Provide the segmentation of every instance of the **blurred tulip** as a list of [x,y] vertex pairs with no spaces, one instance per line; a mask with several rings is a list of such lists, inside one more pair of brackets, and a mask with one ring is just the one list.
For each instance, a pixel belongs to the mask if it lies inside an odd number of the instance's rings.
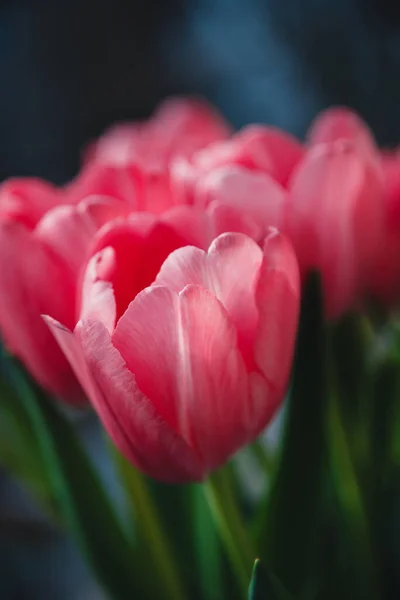
[[48,391],[72,403],[79,403],[84,397],[69,365],[41,318],[41,313],[49,313],[66,323],[73,324],[76,318],[76,290],[80,271],[96,231],[110,218],[121,212],[119,203],[102,200],[87,200],[75,206],[57,205],[60,196],[50,185],[34,180],[7,181],[0,189],[0,333],[8,350],[20,359],[31,373]]
[[169,167],[173,159],[180,156],[189,157],[197,150],[213,142],[227,138],[230,134],[230,129],[220,116],[206,104],[188,99],[172,99],[164,102],[148,121],[121,124],[113,127],[88,148],[86,155],[86,163],[81,174],[69,188],[72,195],[81,194],[84,187],[85,193],[104,192],[128,202],[132,210],[145,210],[158,213],[169,208],[176,203],[171,191]]
[[56,206],[61,200],[59,190],[54,186],[38,178],[11,178],[3,183],[0,187],[0,221],[6,219],[18,222],[30,229],[34,228],[36,224],[47,211]]
[[346,140],[351,142],[356,145],[359,150],[365,152],[366,156],[372,156],[373,160],[376,160],[376,153],[377,149],[375,141],[371,132],[367,125],[357,113],[346,107],[332,107],[318,114],[316,118],[310,126],[307,136],[308,141],[311,146],[322,143],[331,143],[340,140]]
[[357,143],[347,140],[340,140],[330,143],[318,144],[310,149],[303,160],[296,168],[289,183],[289,200],[285,226],[294,244],[302,273],[306,273],[311,269],[321,270],[324,289],[325,303],[328,317],[335,318],[354,305],[366,289],[375,265],[377,253],[382,242],[384,213],[382,200],[383,192],[382,170],[377,152],[374,160]]
[[400,151],[386,152],[381,154],[384,182],[384,188],[383,199],[385,215],[385,230],[383,239],[378,251],[376,265],[371,280],[371,291],[374,297],[380,300],[385,305],[393,305],[400,301],[400,245]]
[[[107,239],[103,243],[113,242],[94,255],[88,266],[83,285],[82,315],[73,332],[53,319],[47,320],[113,441],[129,460],[150,476],[168,482],[198,481],[225,462],[235,451],[258,436],[274,414],[285,393],[291,365],[299,309],[299,279],[297,262],[290,243],[275,230],[266,238],[263,250],[245,234],[226,233],[214,240],[207,252],[192,246],[181,248],[170,254],[160,268],[153,284],[140,292],[135,273],[131,267],[137,260],[138,235],[129,242]],[[138,253],[149,261],[149,269],[143,270],[138,277],[155,271],[154,254],[142,251]],[[159,241],[167,239],[164,232]]]
[[177,158],[172,165],[172,178],[175,192],[181,202],[197,203],[199,190],[203,185],[203,178],[222,168],[226,172],[228,167],[240,168],[247,171],[265,175],[281,185],[285,186],[294,167],[300,159],[303,153],[302,147],[298,141],[287,133],[274,128],[260,125],[249,125],[228,140],[216,142],[197,152],[191,157]]

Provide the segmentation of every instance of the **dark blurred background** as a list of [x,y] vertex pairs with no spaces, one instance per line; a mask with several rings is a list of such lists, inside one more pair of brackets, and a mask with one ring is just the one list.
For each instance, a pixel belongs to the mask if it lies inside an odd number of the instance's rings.
[[[394,145],[400,142],[400,3],[387,0],[203,0],[113,0],[0,0],[0,180],[14,175],[37,175],[59,183],[65,182],[77,172],[81,145],[100,134],[111,122],[148,116],[160,100],[168,95],[193,93],[206,96],[237,128],[251,121],[273,123],[302,137],[317,111],[333,104],[344,104],[357,109],[370,125],[381,144]],[[36,509],[28,503],[25,495],[0,472],[0,600],[93,600],[101,597],[69,540],[47,526]],[[85,422],[82,426],[97,458],[101,463],[101,448],[96,427]]]

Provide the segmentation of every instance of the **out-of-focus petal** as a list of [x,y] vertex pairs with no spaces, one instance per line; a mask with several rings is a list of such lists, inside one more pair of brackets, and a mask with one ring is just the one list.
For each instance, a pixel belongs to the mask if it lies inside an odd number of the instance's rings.
[[110,334],[114,331],[117,313],[116,304],[112,283],[115,271],[117,267],[116,263],[115,250],[111,247],[106,247],[91,258],[89,262],[83,278],[80,319],[86,319],[97,320],[104,324]]
[[58,259],[53,255],[23,227],[16,223],[0,224],[0,327],[6,345],[18,358],[22,360],[33,375],[44,387],[56,395],[72,402],[80,402],[82,398],[75,378],[65,358],[41,318],[41,313],[50,313],[70,326],[74,324],[74,304],[75,288]]
[[297,260],[291,244],[286,237],[275,230],[270,232],[264,243],[264,257],[256,292],[256,303],[259,314],[254,350],[254,354],[256,363],[269,382],[272,388],[276,393],[276,402],[280,401],[288,380],[293,356],[298,320],[298,312],[300,296],[300,278]]
[[318,115],[311,125],[306,138],[311,146],[322,143],[331,143],[340,140],[346,140],[351,142],[357,146],[366,156],[370,157],[375,155],[377,150],[375,141],[371,132],[367,125],[357,113],[348,108],[342,107],[332,107],[318,114]]
[[61,205],[46,213],[37,226],[33,235],[44,243],[63,260],[65,266],[69,268],[77,279],[80,271],[87,258],[90,248],[97,231],[102,225],[126,212],[119,203],[105,198],[90,198],[76,205]]
[[266,173],[251,172],[239,166],[227,166],[212,171],[207,175],[200,179],[197,186],[195,200],[196,204],[205,206],[212,202],[217,202],[225,206],[229,206],[243,212],[245,216],[263,227],[265,233],[269,226],[280,227],[282,223],[283,214],[287,201],[287,191]]
[[0,219],[8,219],[22,224],[29,229],[33,229],[43,215],[60,201],[61,195],[57,188],[46,182],[37,178],[12,178],[5,181],[0,187]]
[[294,244],[302,272],[306,273],[309,269],[318,268],[322,273],[327,311],[330,316],[337,316],[353,304],[376,258],[377,249],[382,240],[383,224],[382,183],[381,173],[376,163],[368,160],[358,146],[349,142],[340,141],[333,144],[320,144],[311,149],[295,171],[289,184],[290,193],[286,227]]

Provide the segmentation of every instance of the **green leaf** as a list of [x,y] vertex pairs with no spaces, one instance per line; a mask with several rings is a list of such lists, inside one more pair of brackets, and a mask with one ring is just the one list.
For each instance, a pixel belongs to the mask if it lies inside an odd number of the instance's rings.
[[6,354],[0,358],[0,464],[29,488],[48,514],[54,519],[59,520],[61,515],[56,514],[56,501],[46,473],[41,466],[41,452],[33,431],[27,414],[19,401],[11,383],[5,364]]
[[28,422],[37,446],[38,465],[52,492],[57,503],[57,509],[63,520],[84,553],[97,579],[113,600],[129,600],[136,594],[145,598],[145,589],[142,585],[138,555],[135,555],[121,524],[94,468],[79,440],[71,424],[60,412],[55,405],[37,385],[26,376],[21,368],[15,362],[8,361],[8,366],[11,384],[17,392],[15,396],[15,411]]
[[[330,473],[333,480],[333,488],[337,501],[340,520],[338,524],[338,539],[347,553],[347,559],[344,564],[339,561],[335,575],[337,580],[342,582],[342,589],[339,596],[345,599],[349,598],[379,598],[377,574],[378,564],[374,557],[372,524],[369,504],[359,476],[345,427],[342,421],[338,403],[335,397],[333,383],[327,422],[328,426],[330,457]],[[342,550],[341,554],[342,560],[345,554]]]
[[251,538],[244,524],[242,515],[234,492],[230,475],[229,465],[226,466],[211,474],[203,485],[207,500],[223,543],[227,556],[231,563],[239,588],[245,598],[247,594],[248,583],[255,555]]
[[291,596],[284,588],[278,579],[274,575],[263,568],[259,558],[255,562],[249,590],[248,600],[291,600]]
[[153,500],[146,478],[119,453],[116,449],[112,447],[112,452],[132,513],[136,535],[137,546],[146,560],[147,566],[150,566],[150,572],[157,572],[156,577],[151,581],[154,597],[161,597],[166,596],[175,600],[184,600],[186,596],[183,590],[183,584],[173,550],[164,529],[164,524],[161,520],[156,506]]
[[201,597],[207,600],[219,600],[224,597],[223,564],[220,539],[208,504],[206,500],[203,487],[200,485],[190,485],[192,512],[192,535],[195,546],[195,554],[196,572],[198,584],[202,591]]
[[319,551],[318,547],[321,521],[321,510],[326,452],[324,424],[327,398],[325,330],[320,282],[319,277],[313,273],[303,295],[291,391],[287,410],[282,453],[267,501],[264,521],[259,532],[259,554],[266,565],[285,585],[291,593],[301,596],[316,583],[312,580],[316,574]]

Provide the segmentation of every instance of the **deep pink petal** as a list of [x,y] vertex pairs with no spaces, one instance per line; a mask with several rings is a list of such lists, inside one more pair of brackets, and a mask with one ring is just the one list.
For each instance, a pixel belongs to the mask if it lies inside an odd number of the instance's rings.
[[174,430],[178,431],[187,442],[203,459],[208,469],[215,468],[224,462],[249,436],[248,424],[247,377],[243,361],[236,347],[236,331],[225,310],[217,299],[209,292],[197,286],[188,286],[179,294],[165,287],[155,286],[146,290],[137,296],[119,322],[113,335],[113,342],[134,374],[140,390],[151,399],[160,415]]
[[12,178],[5,181],[0,187],[0,219],[6,218],[20,223],[32,230],[43,215],[60,201],[61,195],[57,188],[46,182],[37,178]]
[[287,387],[293,356],[298,319],[300,296],[300,280],[297,260],[291,244],[287,238],[276,231],[272,231],[266,239],[264,246],[264,257],[256,292],[256,302],[259,313],[259,317],[254,348],[255,362],[270,383],[276,394],[276,403],[280,402]]
[[69,204],[76,204],[89,197],[94,196],[116,199],[126,204],[131,210],[135,210],[138,206],[139,201],[138,192],[138,172],[136,168],[124,167],[118,167],[96,162],[90,162],[64,190],[64,203]]
[[124,213],[120,203],[103,198],[95,199],[91,198],[76,205],[61,205],[46,213],[35,229],[34,235],[51,249],[64,263],[70,270],[74,277],[78,278],[82,266],[88,257],[90,248],[98,229],[108,221]]
[[116,445],[126,458],[151,477],[171,483],[182,483],[186,481],[199,480],[203,479],[203,470],[197,458],[181,438],[169,428],[155,410],[153,404],[139,391],[134,377],[128,370],[118,351],[112,346],[108,332],[102,324],[95,321],[84,321],[79,323],[74,334],[50,320],[49,324],[55,337],[68,358],[98,414],[106,430]]
[[74,322],[74,303],[75,289],[62,264],[37,240],[23,227],[14,223],[0,225],[0,328],[5,344],[25,365],[34,377],[50,392],[71,402],[80,402],[82,398],[75,378],[65,358],[41,318],[41,313],[50,314],[71,326]]
[[[183,226],[186,221],[182,222],[180,214],[166,216],[165,221],[147,213],[133,214],[129,219],[114,221],[100,231],[91,252],[95,253],[107,247],[113,248],[115,255],[115,269],[109,272],[110,281],[113,288],[117,306],[117,318],[123,314],[129,304],[141,290],[150,285],[155,279],[163,262],[171,252],[180,247],[199,240],[201,232],[194,232],[195,221],[200,224],[200,220],[195,219],[190,223],[191,227],[184,231]],[[105,274],[104,280],[108,280]]]

